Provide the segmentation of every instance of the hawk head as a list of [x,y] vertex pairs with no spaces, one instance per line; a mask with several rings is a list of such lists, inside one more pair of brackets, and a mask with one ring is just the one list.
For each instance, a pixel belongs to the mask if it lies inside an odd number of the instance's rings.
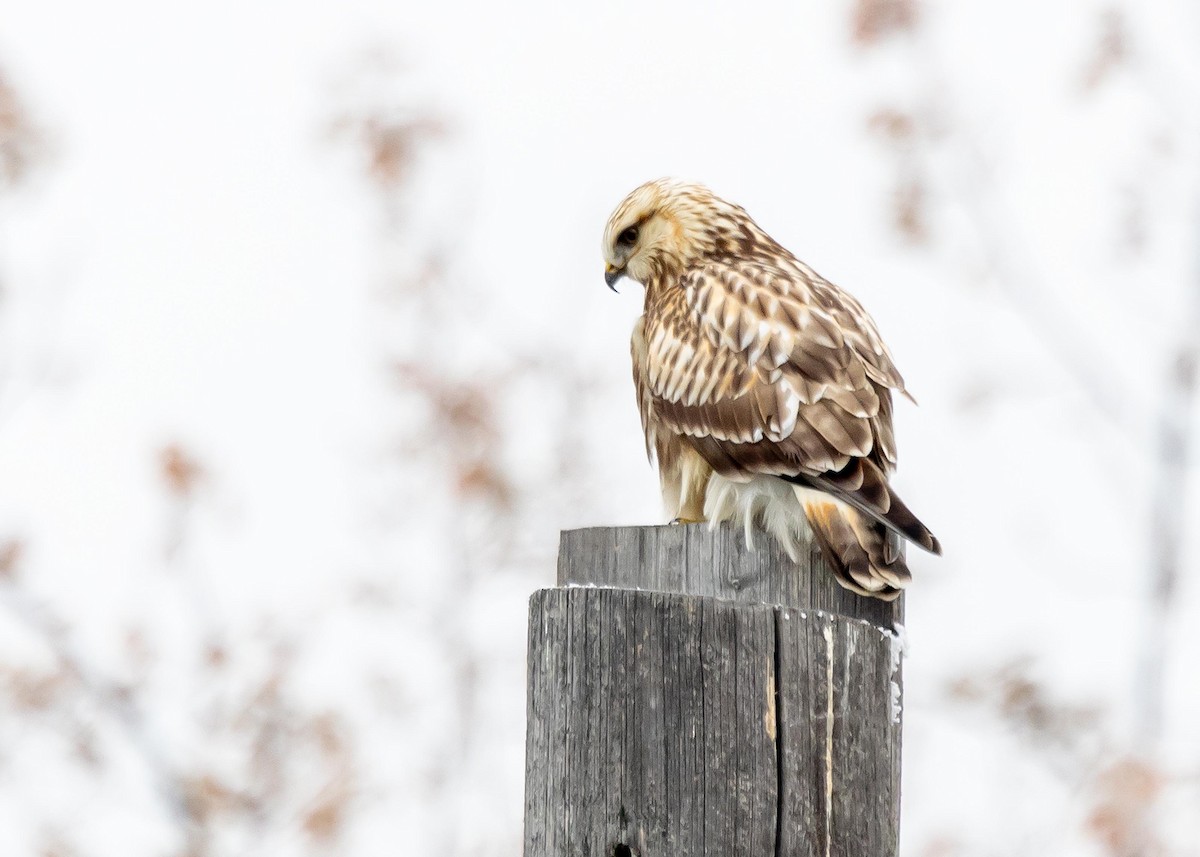
[[645,183],[630,193],[617,207],[608,220],[604,233],[602,251],[605,261],[605,280],[611,289],[623,275],[645,284],[657,279],[675,275],[699,260],[720,255],[723,248],[765,237],[742,208],[720,199],[705,186],[664,178]]

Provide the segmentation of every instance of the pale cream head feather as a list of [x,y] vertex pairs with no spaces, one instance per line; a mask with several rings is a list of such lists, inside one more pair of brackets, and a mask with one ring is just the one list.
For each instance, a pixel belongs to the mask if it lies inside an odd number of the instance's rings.
[[607,222],[602,241],[606,278],[611,286],[619,277],[626,276],[643,284],[666,271],[682,270],[712,254],[720,246],[719,237],[752,233],[759,240],[767,239],[742,208],[722,200],[705,186],[669,178],[663,178],[648,182],[635,189],[618,205]]

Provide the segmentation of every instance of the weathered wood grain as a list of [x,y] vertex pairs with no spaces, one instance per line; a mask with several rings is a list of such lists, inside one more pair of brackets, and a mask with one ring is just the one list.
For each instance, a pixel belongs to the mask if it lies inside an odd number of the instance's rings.
[[[893,693],[901,682],[892,627],[902,608],[844,594],[823,567],[799,567],[765,544],[750,553],[735,528],[657,527],[564,532],[559,582],[573,585],[536,592],[530,602],[525,857],[691,857],[695,855],[769,855],[881,857],[895,854],[898,831],[900,724]],[[814,605],[843,604],[841,616]],[[769,580],[785,574],[797,579],[787,583]]]
[[852,857],[896,854],[898,843],[900,785],[900,663],[897,639],[884,629],[840,616],[781,608],[777,611],[777,644],[778,729],[780,753],[779,784],[779,839],[775,853],[782,855],[842,855]]
[[591,528],[565,531],[561,533],[557,585],[590,585],[642,589],[714,597],[738,602],[776,604],[857,618],[890,628],[903,621],[903,596],[892,603],[858,596],[835,583],[811,537],[801,547],[800,562],[793,562],[772,538],[759,532],[752,547],[747,546],[742,528],[728,522],[711,529],[705,524],[640,527]]
[[549,589],[534,594],[531,605],[530,709],[526,803],[526,855],[610,855],[623,844],[639,855],[761,855],[774,853],[776,806],[775,688],[773,683],[776,628],[774,609],[685,596],[612,589]]

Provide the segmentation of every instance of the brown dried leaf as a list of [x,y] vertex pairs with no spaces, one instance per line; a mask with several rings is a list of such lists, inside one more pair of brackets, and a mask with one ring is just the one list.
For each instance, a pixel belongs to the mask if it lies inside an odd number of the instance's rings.
[[326,789],[303,815],[303,828],[308,835],[321,842],[329,842],[339,833],[345,822],[351,798],[350,790],[341,783],[337,783]]
[[1114,857],[1150,857],[1164,852],[1163,845],[1154,833],[1151,817],[1154,805],[1164,786],[1164,778],[1161,772],[1143,760],[1127,757],[1118,760],[1102,772],[1096,782],[1096,803],[1086,822],[1087,831]]
[[77,758],[88,767],[95,768],[100,764],[100,758],[95,731],[91,726],[80,724],[75,730],[73,736],[73,750]]
[[340,726],[335,715],[327,712],[314,718],[309,727],[309,731],[316,740],[319,749],[325,757],[341,760],[347,756],[347,745]]
[[335,97],[343,106],[327,126],[329,139],[347,143],[361,156],[365,173],[372,182],[384,190],[393,191],[401,187],[411,175],[423,145],[448,134],[448,127],[435,108],[424,105],[427,100],[419,94],[419,83],[412,77],[409,64],[387,47],[379,47],[365,52],[336,86]]
[[869,46],[888,36],[912,30],[917,23],[917,8],[915,0],[857,0],[852,15],[853,41],[862,46]]
[[206,666],[213,670],[217,670],[223,667],[228,663],[229,657],[227,649],[220,645],[216,644],[212,644],[206,648],[204,658]]
[[344,729],[334,713],[325,713],[313,718],[304,729],[307,735],[316,741],[317,748],[331,772],[327,784],[304,814],[302,823],[304,831],[318,841],[327,842],[338,834],[346,819],[351,798],[351,753]]
[[50,673],[38,673],[26,670],[15,669],[7,672],[4,678],[5,688],[14,708],[26,711],[45,711],[59,703],[65,693],[73,684],[73,674],[64,668]]
[[418,145],[426,139],[440,137],[444,132],[443,124],[433,119],[423,118],[408,122],[388,123],[372,116],[363,123],[362,139],[367,149],[369,175],[381,184],[397,186],[406,178],[415,160],[415,155]]
[[493,460],[478,460],[470,463],[459,471],[456,486],[457,493],[464,497],[472,497],[486,500],[501,508],[510,508],[512,501],[512,485]]
[[926,193],[923,183],[914,175],[900,181],[893,194],[893,226],[911,244],[923,244],[928,240],[929,236],[926,214]]
[[946,692],[958,702],[975,703],[983,700],[984,694],[979,682],[975,678],[963,676],[952,680],[946,684]]
[[361,153],[367,177],[382,187],[393,189],[402,185],[408,177],[416,161],[421,146],[430,141],[445,137],[448,128],[442,120],[430,114],[399,118],[389,115],[393,111],[381,109],[360,115],[347,114],[340,116],[330,123],[330,136],[336,139],[346,139]]
[[893,142],[909,142],[916,135],[917,123],[915,118],[912,114],[891,108],[881,108],[868,117],[867,124],[868,130]]
[[0,543],[0,580],[13,581],[17,578],[17,571],[25,550],[25,544],[21,539],[11,538]]
[[45,135],[33,123],[26,108],[4,74],[0,71],[0,186],[16,186],[29,176],[32,170],[46,154]]
[[162,449],[159,454],[160,472],[170,491],[178,497],[185,498],[190,496],[204,475],[204,470],[197,460],[178,444],[170,444]]
[[191,820],[200,825],[206,824],[217,815],[231,812],[246,805],[244,798],[235,790],[227,786],[210,773],[188,778],[181,783],[184,799],[185,810]]

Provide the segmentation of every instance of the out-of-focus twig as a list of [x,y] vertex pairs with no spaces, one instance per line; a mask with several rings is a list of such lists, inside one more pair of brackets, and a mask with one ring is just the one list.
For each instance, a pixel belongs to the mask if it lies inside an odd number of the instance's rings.
[[[1143,857],[1161,852],[1152,827],[1156,801],[1165,780],[1156,766],[1164,722],[1168,646],[1173,600],[1184,566],[1182,555],[1189,488],[1188,462],[1195,442],[1194,414],[1200,387],[1200,215],[1191,241],[1197,259],[1181,306],[1169,312],[1180,321],[1168,358],[1160,395],[1155,397],[1125,372],[1124,355],[1098,341],[1058,298],[1020,233],[1020,219],[1009,211],[979,141],[952,103],[944,82],[950,79],[938,63],[936,46],[922,27],[909,27],[912,62],[920,74],[929,114],[937,116],[962,154],[959,163],[949,162],[955,197],[971,217],[997,286],[1086,396],[1095,411],[1126,436],[1130,448],[1153,473],[1147,544],[1146,588],[1136,672],[1133,681],[1134,744],[1143,758],[1113,767],[1109,775],[1097,776],[1094,764],[1089,777],[1100,785],[1096,808],[1089,821],[1090,832],[1116,857]],[[1132,43],[1132,21],[1123,9],[1103,12],[1096,51],[1082,72],[1082,90],[1093,93],[1122,70],[1138,68],[1137,83],[1146,101],[1158,106],[1172,127],[1195,145],[1197,121],[1194,99],[1178,99],[1178,79],[1165,86],[1155,77],[1157,60],[1145,61]],[[1132,232],[1136,246],[1142,213],[1138,209]],[[1147,205],[1139,193],[1136,206]],[[1143,365],[1141,375],[1155,371]]]
[[1166,692],[1165,679],[1168,656],[1169,618],[1181,571],[1189,495],[1188,467],[1195,434],[1193,419],[1200,382],[1200,210],[1196,215],[1195,263],[1194,280],[1187,299],[1188,306],[1179,329],[1178,344],[1171,353],[1157,416],[1149,539],[1152,564],[1148,587],[1135,699],[1137,739],[1144,752],[1153,756],[1158,751],[1163,727]]
[[[1121,366],[1076,320],[1074,314],[1055,297],[1056,291],[1043,274],[1018,227],[1020,219],[1007,209],[979,140],[943,83],[948,77],[940,64],[937,48],[924,28],[911,23],[906,28],[913,66],[919,71],[925,117],[935,117],[942,136],[951,139],[962,157],[943,160],[947,180],[955,198],[969,216],[997,288],[1082,391],[1098,413],[1135,442],[1144,439],[1144,426],[1135,416],[1150,412],[1151,403],[1142,399],[1141,387],[1128,378]],[[1104,73],[1127,56],[1124,21],[1119,19],[1121,50],[1100,52],[1108,60]],[[895,123],[881,124],[876,117],[889,115],[895,111],[882,110],[874,114],[871,129],[895,139]],[[901,127],[903,144],[912,149],[920,133],[908,113],[909,122]],[[896,221],[902,232],[906,229],[903,217]]]
[[45,132],[33,121],[28,109],[4,73],[0,70],[0,190],[17,186],[30,177],[34,170],[44,159],[47,153]]
[[1132,439],[1140,437],[1142,427],[1132,416],[1144,412],[1149,403],[1140,401],[1141,391],[1124,372],[1086,333],[1055,297],[1055,291],[1045,279],[1013,224],[1018,221],[998,198],[986,161],[975,140],[964,134],[961,145],[972,161],[969,168],[973,176],[959,176],[959,198],[975,223],[977,235],[985,252],[997,286],[1018,312],[1019,317],[1037,334],[1038,338],[1070,375],[1098,412]]
[[187,796],[182,786],[182,780],[165,756],[144,720],[141,712],[127,689],[103,676],[72,646],[67,638],[65,623],[55,615],[47,604],[37,601],[22,588],[9,581],[0,581],[0,602],[11,615],[47,645],[63,669],[95,703],[98,710],[110,715],[142,760],[156,785],[161,802],[172,820],[185,827],[188,817]]

